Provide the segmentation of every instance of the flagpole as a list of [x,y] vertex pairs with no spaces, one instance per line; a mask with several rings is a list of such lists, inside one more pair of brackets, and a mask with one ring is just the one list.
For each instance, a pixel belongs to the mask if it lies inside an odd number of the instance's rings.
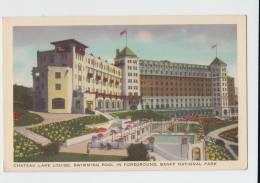
[[127,30],[126,32],[126,48],[127,46]]
[[217,56],[217,50],[218,52],[217,47],[217,43],[216,46],[216,58]]

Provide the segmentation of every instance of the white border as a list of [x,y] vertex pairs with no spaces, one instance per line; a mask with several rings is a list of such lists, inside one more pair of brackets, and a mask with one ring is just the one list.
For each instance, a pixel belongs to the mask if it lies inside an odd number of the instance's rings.
[[[69,15],[172,15],[176,14],[181,15],[202,15],[206,14],[219,15],[235,14],[243,15],[247,15],[248,25],[247,34],[248,32],[248,82],[248,112],[249,122],[248,127],[249,131],[248,142],[249,149],[248,170],[236,171],[221,171],[207,172],[203,171],[195,172],[149,172],[133,172],[129,173],[125,172],[87,173],[64,173],[60,174],[56,173],[32,173],[0,173],[0,181],[7,182],[36,182],[56,181],[69,182],[77,181],[100,182],[115,182],[123,180],[126,182],[160,182],[164,181],[177,182],[215,182],[251,182],[256,182],[257,166],[257,135],[258,93],[257,89],[258,63],[258,0],[200,0],[184,0],[176,2],[166,1],[165,2],[159,1],[153,2],[146,0],[140,1],[131,0],[127,1],[104,1],[98,0],[90,2],[86,1],[81,1],[77,2],[76,0],[64,2],[58,1],[46,0],[40,3],[34,0],[24,1],[4,0],[5,4],[1,3],[0,10],[1,14],[5,16],[12,15],[20,16],[29,15],[41,16],[42,15],[54,16]],[[1,89],[0,93],[1,97],[0,115],[2,118],[3,104],[3,93]],[[3,146],[1,141],[0,146],[1,163],[2,165]],[[3,129],[3,125],[1,125],[0,133],[1,135],[0,139],[2,140]],[[2,71],[2,48],[0,52],[1,61],[0,65]],[[2,73],[1,74],[0,83],[2,89]],[[2,29],[0,30],[1,36],[0,40],[2,43]]]

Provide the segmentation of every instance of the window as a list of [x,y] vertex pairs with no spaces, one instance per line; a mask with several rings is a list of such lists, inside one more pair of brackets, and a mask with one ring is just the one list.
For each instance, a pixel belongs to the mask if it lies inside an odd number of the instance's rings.
[[55,84],[55,90],[61,90],[61,84]]
[[62,98],[55,98],[53,99],[52,100],[52,109],[64,109],[65,107],[65,100]]
[[82,76],[80,75],[78,75],[78,80],[81,81],[82,81]]
[[55,72],[55,78],[57,79],[61,78],[61,73],[59,72]]

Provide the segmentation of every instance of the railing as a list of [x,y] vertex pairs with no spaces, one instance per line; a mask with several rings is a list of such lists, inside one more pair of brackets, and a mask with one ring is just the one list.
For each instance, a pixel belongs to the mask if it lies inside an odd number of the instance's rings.
[[[177,150],[177,151],[176,151],[174,155],[174,152],[170,152],[162,149],[163,148],[156,146],[158,145],[154,145],[154,152],[157,153],[163,157],[168,160],[187,160],[188,157],[184,157],[187,155],[187,148],[186,146],[186,150],[181,145],[174,145],[178,148],[173,148]],[[179,148],[183,148],[181,153],[181,149]],[[179,154],[177,154],[177,153],[178,150]]]

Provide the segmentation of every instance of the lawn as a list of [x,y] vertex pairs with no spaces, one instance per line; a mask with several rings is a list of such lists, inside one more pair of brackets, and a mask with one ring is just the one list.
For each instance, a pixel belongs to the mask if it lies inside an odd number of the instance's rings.
[[72,153],[59,153],[54,155],[48,156],[43,154],[43,150],[42,146],[36,143],[20,134],[16,132],[14,132],[14,162],[64,162],[85,161],[119,161],[124,160],[122,159],[126,157],[118,156],[98,155],[91,155]]
[[92,155],[73,153],[61,153],[61,152],[57,154],[52,156],[50,156],[40,155],[22,158],[17,159],[18,162],[90,162],[107,161],[121,161],[126,157],[119,156],[101,155]]
[[67,139],[79,136],[84,135],[95,132],[95,128],[90,128],[86,125],[103,123],[108,121],[108,119],[101,115],[96,115],[98,116],[87,116],[79,118],[66,121],[63,121],[45,125],[40,126],[29,129],[43,136],[48,138],[54,142],[65,142]]
[[[176,124],[177,132],[182,132],[182,133],[186,132],[186,130],[187,124]],[[187,132],[192,133],[196,133],[198,129],[198,126],[200,125],[194,124],[190,124],[189,131]],[[169,127],[168,130],[172,132],[174,132],[174,125],[173,125]]]
[[[229,121],[222,120],[215,118],[204,118],[199,120],[203,126],[205,135],[206,135],[212,131],[216,130],[217,129],[237,123],[237,121],[233,121],[229,120]],[[177,131],[180,132],[185,132],[186,124],[177,124]],[[190,124],[190,132],[197,132],[198,128],[199,125],[195,124]],[[173,131],[173,126],[172,126],[168,129],[171,131]]]
[[147,119],[151,119],[155,121],[171,120],[169,119],[172,119],[168,116],[162,113],[151,111],[153,110],[132,110],[134,111],[120,112],[111,113],[111,115],[115,117],[120,117],[118,118],[122,119],[130,117],[134,122],[134,120]]
[[40,116],[36,114],[28,112],[29,111],[18,111],[20,112],[15,112],[14,115],[14,126],[25,126],[30,125],[37,124],[43,121],[43,118]]
[[238,157],[238,146],[236,145],[230,145],[230,147],[234,152]]
[[226,121],[215,118],[207,118],[203,120],[201,120],[201,121],[203,125],[204,129],[204,131],[205,135],[206,135],[212,131],[213,131],[220,128],[225,127],[230,125],[235,124],[238,122],[234,120],[232,120]]
[[37,144],[31,140],[23,136],[16,132],[14,132],[14,137],[13,135],[14,143],[13,145],[14,149],[14,159],[15,161],[20,158],[27,158],[31,156],[40,155],[42,153],[41,149],[41,145]]

